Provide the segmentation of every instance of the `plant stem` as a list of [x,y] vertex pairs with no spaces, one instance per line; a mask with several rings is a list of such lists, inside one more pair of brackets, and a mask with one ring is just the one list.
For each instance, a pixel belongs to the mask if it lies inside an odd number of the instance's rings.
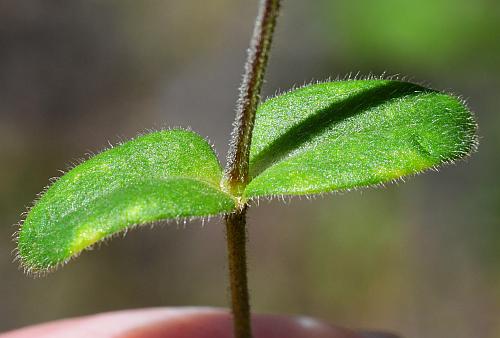
[[254,125],[256,110],[260,100],[260,94],[268,59],[273,35],[280,6],[280,0],[261,0],[259,11],[255,24],[253,35],[251,40],[245,67],[245,73],[239,91],[239,96],[236,108],[236,114],[228,156],[225,175],[231,192],[238,196],[241,192],[248,182],[249,162],[249,156],[252,133]]
[[245,206],[240,210],[225,216],[226,227],[227,245],[230,280],[232,309],[234,320],[234,336],[237,338],[252,338],[251,327],[250,309],[247,276],[246,253],[246,213],[247,207]]
[[[236,110],[236,115],[230,145],[225,173],[225,180],[228,189],[234,196],[240,196],[249,179],[249,159],[251,140],[257,107],[259,103],[261,89],[269,55],[270,48],[280,6],[280,0],[261,0],[245,67],[245,73],[240,87]],[[234,321],[234,332],[235,338],[252,338],[246,259],[246,213],[247,207],[246,202],[242,201],[235,212],[225,216],[230,282],[232,309]]]

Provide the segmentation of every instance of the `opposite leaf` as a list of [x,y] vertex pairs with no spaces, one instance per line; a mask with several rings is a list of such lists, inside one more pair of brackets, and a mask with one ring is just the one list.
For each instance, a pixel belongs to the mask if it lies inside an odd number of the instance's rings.
[[197,134],[182,130],[171,130],[152,133],[135,139],[99,154],[72,169],[53,184],[36,203],[29,213],[19,233],[18,244],[19,255],[23,265],[27,270],[40,271],[52,268],[66,261],[87,247],[130,226],[162,220],[196,216],[206,216],[229,212],[235,208],[235,203],[232,197],[221,191],[219,186],[222,174],[220,165],[209,144]]
[[247,198],[270,195],[296,195],[329,192],[340,189],[347,189],[383,183],[455,160],[469,154],[476,143],[476,125],[470,112],[457,98],[410,83],[387,80],[352,80],[311,85],[268,100],[260,106],[257,112],[250,153],[250,174],[252,179],[243,195]]

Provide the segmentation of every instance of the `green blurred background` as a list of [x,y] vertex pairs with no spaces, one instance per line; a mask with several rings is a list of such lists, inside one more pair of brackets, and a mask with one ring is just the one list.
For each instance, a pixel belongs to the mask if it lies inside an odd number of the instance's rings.
[[[313,201],[295,199],[284,205],[280,201],[265,202],[250,211],[250,282],[254,311],[313,315],[341,325],[371,329],[387,329],[409,337],[439,338],[444,337],[500,337],[500,156],[500,115],[497,111],[500,77],[500,2],[492,0],[350,1],[317,0],[313,1],[285,0],[264,90],[266,95],[314,80],[352,74],[400,74],[418,82],[461,95],[475,112],[480,126],[481,149],[468,160],[390,187],[322,197]],[[51,178],[90,151],[96,151],[153,127],[188,126],[213,141],[223,162],[241,73],[258,1],[132,0],[12,1],[0,1],[0,331],[60,318],[135,307],[198,305],[226,306],[228,302],[224,234],[220,220],[183,225],[167,224],[140,229],[84,255],[61,270],[42,279],[27,278],[12,261],[14,244],[11,238],[21,214]]]

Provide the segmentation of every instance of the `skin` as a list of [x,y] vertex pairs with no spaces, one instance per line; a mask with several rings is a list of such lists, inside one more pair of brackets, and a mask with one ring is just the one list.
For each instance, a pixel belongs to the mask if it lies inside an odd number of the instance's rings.
[[[148,309],[120,311],[52,322],[23,328],[0,334],[0,338],[67,338],[69,333],[73,338],[185,338],[232,338],[232,324],[230,315],[227,310],[211,308],[152,308]],[[390,334],[370,333],[359,333],[336,327],[315,319],[307,317],[292,317],[277,315],[256,315],[251,319],[255,338],[355,338],[398,338]]]

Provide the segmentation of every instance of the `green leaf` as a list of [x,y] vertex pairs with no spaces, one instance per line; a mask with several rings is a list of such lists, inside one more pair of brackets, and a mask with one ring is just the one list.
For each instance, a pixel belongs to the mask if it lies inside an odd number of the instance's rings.
[[161,220],[213,215],[232,211],[236,206],[233,198],[220,190],[222,171],[219,163],[209,144],[197,134],[182,130],[159,131],[142,136],[101,153],[72,169],[53,184],[34,205],[21,228],[18,239],[18,250],[22,264],[27,270],[36,271],[47,270],[67,261],[87,247],[128,227]]
[[461,101],[452,96],[409,83],[389,80],[353,80],[310,85],[268,100],[260,106],[257,112],[250,153],[250,175],[252,179],[243,194],[245,198],[274,195],[294,195],[313,194],[380,184],[458,159],[470,153],[477,142],[475,134],[476,125],[470,112]]

